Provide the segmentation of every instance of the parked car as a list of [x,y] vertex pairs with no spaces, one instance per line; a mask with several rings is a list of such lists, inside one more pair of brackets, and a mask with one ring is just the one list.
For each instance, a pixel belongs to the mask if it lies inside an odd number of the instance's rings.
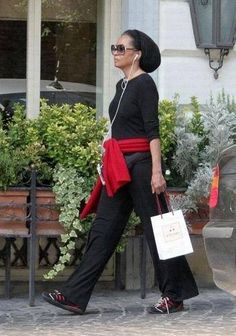
[[[66,103],[72,105],[76,103],[82,103],[90,106],[95,107],[96,97],[96,87],[92,85],[80,83],[66,82],[58,82],[57,80],[51,81],[45,80],[41,80],[40,85],[40,97],[47,99],[49,104],[62,104]],[[13,107],[15,103],[19,103],[26,104],[26,79],[0,79],[0,113],[2,114],[2,118],[6,121],[11,118],[13,111]]]

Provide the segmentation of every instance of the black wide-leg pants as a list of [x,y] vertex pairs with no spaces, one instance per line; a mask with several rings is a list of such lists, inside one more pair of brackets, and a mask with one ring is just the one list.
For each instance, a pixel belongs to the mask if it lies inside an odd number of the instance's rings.
[[[112,197],[108,197],[105,188],[103,188],[97,211],[96,217],[90,231],[87,244],[83,258],[77,268],[65,283],[61,289],[61,293],[68,298],[71,302],[79,304],[81,308],[85,310],[95,285],[104,269],[106,264],[114,252],[116,247],[119,242],[133,208],[140,218],[151,254],[160,290],[162,294],[171,298],[176,301],[182,301],[192,297],[198,295],[198,290],[194,279],[185,257],[183,256],[167,260],[160,260],[156,248],[150,217],[158,214],[155,195],[151,191],[151,170],[152,168],[151,159],[146,159],[135,164],[130,171],[132,181],[123,187]],[[163,198],[162,202],[164,209],[166,205]]]

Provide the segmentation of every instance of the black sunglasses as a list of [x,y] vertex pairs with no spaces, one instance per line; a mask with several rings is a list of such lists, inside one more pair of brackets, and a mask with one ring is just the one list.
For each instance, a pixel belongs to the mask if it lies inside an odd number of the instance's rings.
[[111,52],[114,56],[115,52],[117,54],[124,55],[127,49],[128,50],[138,50],[135,48],[130,48],[126,47],[122,44],[114,45],[113,43],[111,46]]

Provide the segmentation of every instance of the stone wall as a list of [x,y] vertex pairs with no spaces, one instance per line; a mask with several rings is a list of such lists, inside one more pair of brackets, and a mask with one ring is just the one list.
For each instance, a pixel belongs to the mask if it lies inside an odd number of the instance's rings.
[[203,49],[198,49],[195,44],[188,0],[160,0],[159,44],[162,56],[162,63],[159,70],[159,74],[158,87],[161,99],[167,98],[172,99],[176,93],[180,94],[180,103],[189,103],[191,96],[197,96],[203,105],[209,99],[211,92],[214,96],[224,88],[225,92],[231,95],[235,95],[235,91],[236,79],[234,75],[234,69],[236,65],[236,48],[225,57],[223,68],[219,70],[219,77],[216,81],[213,76],[213,70],[210,70],[208,58],[205,54]]

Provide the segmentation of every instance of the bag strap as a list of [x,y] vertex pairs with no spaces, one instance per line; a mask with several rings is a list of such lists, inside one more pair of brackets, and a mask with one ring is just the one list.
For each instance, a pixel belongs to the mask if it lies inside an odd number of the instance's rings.
[[[168,193],[166,191],[162,194],[164,194],[164,198],[169,212],[172,212],[173,216],[174,214],[174,213],[170,203],[170,201]],[[161,205],[159,197],[159,196],[156,192],[156,197],[158,212],[158,214],[160,214],[162,218],[163,211],[162,213]]]

